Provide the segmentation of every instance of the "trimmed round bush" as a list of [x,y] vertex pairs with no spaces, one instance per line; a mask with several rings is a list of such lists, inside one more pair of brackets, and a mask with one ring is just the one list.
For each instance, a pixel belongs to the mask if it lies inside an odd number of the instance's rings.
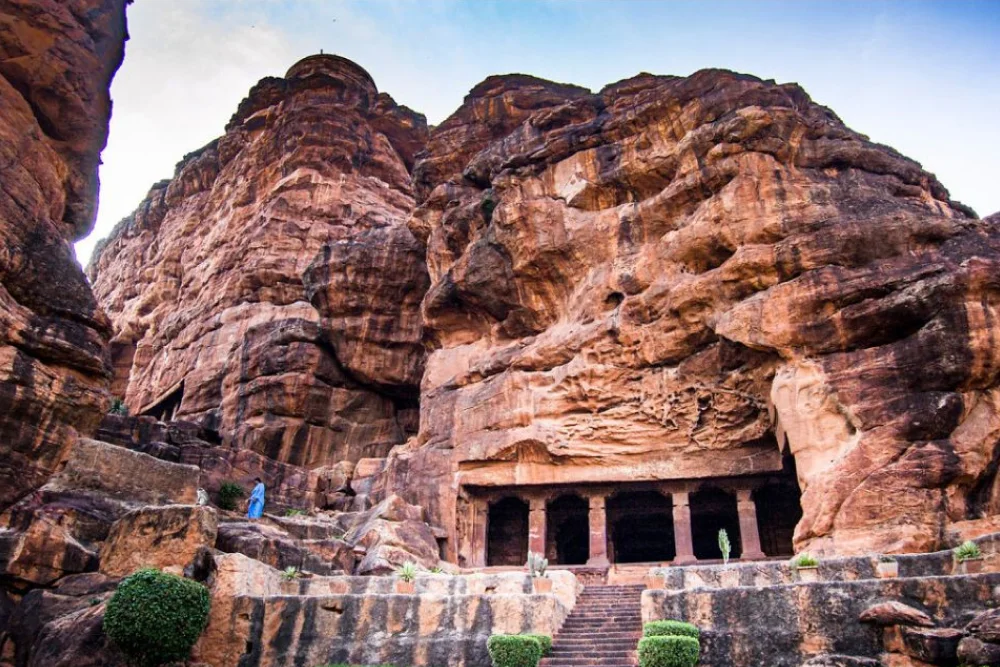
[[206,587],[194,581],[152,569],[142,569],[125,578],[119,585],[106,607],[103,623],[104,631],[119,648],[134,662],[141,667],[154,667],[187,659],[192,647],[207,625],[210,607],[210,595]]
[[522,635],[523,636],[530,637],[536,639],[540,644],[542,651],[542,657],[546,656],[550,653],[552,644],[552,637],[547,635],[533,634]]
[[540,641],[533,636],[521,635],[493,635],[488,639],[487,648],[494,667],[536,667],[542,656],[542,646]]
[[693,667],[697,664],[700,653],[700,645],[697,639],[687,636],[650,636],[640,640],[638,646],[639,667]]
[[691,637],[697,640],[700,638],[700,630],[692,624],[675,620],[664,620],[660,621],[654,621],[646,623],[643,628],[643,636],[647,637],[656,636],[682,636]]

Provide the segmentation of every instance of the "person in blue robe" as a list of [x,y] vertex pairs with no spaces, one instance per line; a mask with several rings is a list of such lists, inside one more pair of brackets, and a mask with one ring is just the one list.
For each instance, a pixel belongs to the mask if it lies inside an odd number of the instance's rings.
[[258,519],[262,516],[265,499],[265,488],[264,484],[260,478],[255,478],[255,485],[253,489],[248,502],[247,517],[251,519]]

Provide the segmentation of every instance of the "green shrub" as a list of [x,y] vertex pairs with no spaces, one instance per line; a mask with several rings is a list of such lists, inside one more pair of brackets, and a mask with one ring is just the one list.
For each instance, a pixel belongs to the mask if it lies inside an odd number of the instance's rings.
[[418,573],[418,568],[416,564],[412,562],[407,562],[397,568],[396,573],[399,579],[405,582],[410,582],[414,581]]
[[687,636],[650,636],[640,640],[638,646],[639,667],[693,667],[697,664],[700,652],[700,645],[697,639]]
[[720,529],[718,533],[718,544],[723,557],[724,565],[728,565],[731,552],[731,543],[729,539],[727,531],[724,529]]
[[546,656],[550,653],[552,645],[552,637],[547,635],[533,634],[520,635],[522,636],[529,637],[538,641],[542,650],[542,656]]
[[981,550],[975,542],[968,540],[953,550],[955,560],[959,562],[981,558],[982,556]]
[[219,491],[219,500],[218,505],[222,510],[235,511],[238,507],[239,499],[243,498],[245,494],[244,489],[238,484],[234,482],[228,481],[222,484]]
[[143,569],[125,578],[119,585],[107,605],[103,622],[104,632],[131,660],[141,667],[153,667],[187,659],[192,647],[207,625],[210,607],[209,591],[199,583],[153,569]]
[[129,416],[129,411],[123,399],[116,397],[112,399],[112,403],[109,409],[109,414],[124,416]]
[[305,510],[300,509],[296,509],[287,509],[283,515],[290,518],[299,516],[303,516],[306,514]]
[[494,667],[536,667],[542,655],[542,645],[535,637],[523,635],[493,635],[488,639],[487,648]]
[[806,552],[804,552],[792,558],[792,568],[806,568],[817,567],[819,563],[819,559]]
[[650,621],[643,626],[643,637],[660,636],[685,636],[700,639],[700,630],[693,624],[675,620]]

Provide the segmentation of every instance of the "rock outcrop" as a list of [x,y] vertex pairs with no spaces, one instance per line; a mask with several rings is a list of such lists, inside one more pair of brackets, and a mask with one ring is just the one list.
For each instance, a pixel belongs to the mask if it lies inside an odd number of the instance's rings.
[[846,128],[833,112],[812,102],[801,87],[708,69],[686,78],[641,75],[593,93],[524,76],[492,77],[473,89],[457,112],[434,129],[413,173],[419,203],[408,225],[426,246],[431,285],[422,305],[427,335],[436,344],[422,382],[420,438],[391,456],[383,484],[427,508],[461,543],[465,508],[457,487],[698,479],[781,471],[785,456],[794,457],[804,514],[796,532],[796,547],[828,552],[921,550],[938,546],[946,525],[997,512],[996,448],[1000,426],[999,359],[995,335],[1000,299],[1000,229],[950,199],[943,186],[915,162]]
[[126,0],[3,0],[0,4],[0,177],[0,511],[45,481],[67,455],[77,435],[92,433],[106,408],[110,372],[105,353],[111,329],[74,258],[71,243],[91,232],[96,214],[99,157],[106,141],[110,111],[109,84],[123,57]]
[[408,168],[427,131],[425,119],[378,93],[368,73],[352,62],[330,55],[309,57],[293,66],[284,78],[264,78],[241,104],[222,137],[182,160],[173,179],[156,185],[131,217],[123,221],[96,252],[89,271],[97,295],[113,319],[115,368],[130,375],[115,378],[132,412],[187,419],[220,432],[227,442],[279,461],[311,468],[367,456],[382,456],[416,430],[416,398],[424,360],[419,304],[428,284],[422,248],[404,224],[413,205]]

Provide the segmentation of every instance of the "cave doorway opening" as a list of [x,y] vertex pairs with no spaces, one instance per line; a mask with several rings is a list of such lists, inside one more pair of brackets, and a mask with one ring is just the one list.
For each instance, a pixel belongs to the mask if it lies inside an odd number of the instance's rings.
[[762,551],[769,557],[789,557],[794,555],[793,539],[795,528],[802,516],[801,499],[801,492],[798,484],[793,457],[786,454],[782,477],[755,490],[752,497],[755,502],[758,526]]
[[693,549],[695,557],[700,560],[717,560],[723,558],[718,543],[718,534],[720,529],[725,529],[731,543],[731,558],[738,558],[742,551],[737,500],[734,494],[712,487],[706,487],[690,495],[690,501]]
[[665,562],[675,559],[675,550],[672,499],[654,491],[619,492],[607,500],[606,507],[610,542],[609,549],[612,562],[625,563]]
[[488,511],[487,530],[487,566],[522,566],[527,562],[528,543],[529,505],[516,497],[508,497],[491,504]]
[[589,544],[590,534],[588,501],[576,495],[565,495],[547,503],[546,555],[553,564],[566,565],[585,565],[589,557]]
[[147,416],[151,416],[162,422],[174,421],[183,400],[184,392],[184,381],[182,380],[175,389],[169,391],[158,401],[148,408],[142,411],[141,414]]

